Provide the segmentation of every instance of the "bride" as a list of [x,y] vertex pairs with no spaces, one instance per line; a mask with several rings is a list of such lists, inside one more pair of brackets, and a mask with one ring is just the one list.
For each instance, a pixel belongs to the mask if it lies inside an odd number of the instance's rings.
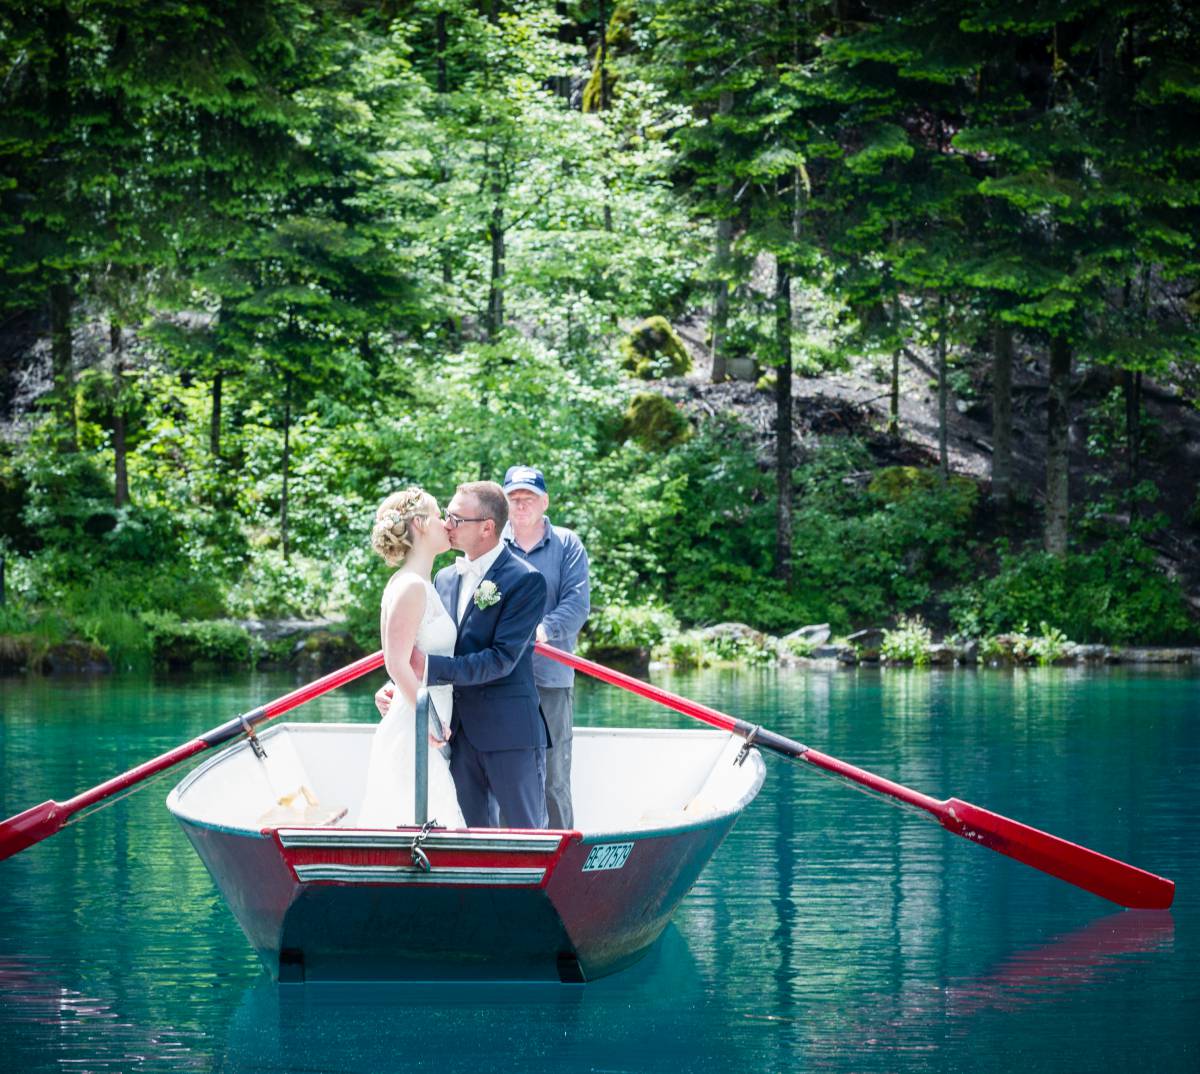
[[[389,496],[378,508],[371,536],[372,546],[390,566],[400,566],[387,583],[381,600],[381,632],[386,669],[396,686],[390,706],[378,727],[372,742],[364,798],[356,822],[359,827],[396,827],[414,824],[414,727],[416,694],[421,685],[408,663],[414,646],[427,653],[453,655],[458,631],[431,582],[433,558],[451,547],[435,499],[419,488],[413,487]],[[428,781],[429,817],[445,828],[465,828],[447,759],[438,747],[449,737],[453,687],[448,685],[429,688],[430,701],[444,732],[439,741],[430,734]]]

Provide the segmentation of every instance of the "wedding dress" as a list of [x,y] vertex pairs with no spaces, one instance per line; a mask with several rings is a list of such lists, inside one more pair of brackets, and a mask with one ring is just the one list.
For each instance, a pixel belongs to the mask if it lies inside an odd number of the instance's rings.
[[[414,706],[396,689],[389,710],[378,725],[371,746],[364,798],[355,823],[360,827],[389,828],[414,824],[414,785],[415,775]],[[429,751],[428,774],[428,817],[443,828],[467,828],[459,806],[448,761],[442,752],[423,737]],[[426,590],[426,606],[416,636],[416,646],[426,654],[453,655],[458,631],[431,582],[422,580]],[[430,701],[445,729],[449,729],[453,702],[452,685],[428,687]],[[385,629],[390,601],[389,590],[385,589],[381,614]]]

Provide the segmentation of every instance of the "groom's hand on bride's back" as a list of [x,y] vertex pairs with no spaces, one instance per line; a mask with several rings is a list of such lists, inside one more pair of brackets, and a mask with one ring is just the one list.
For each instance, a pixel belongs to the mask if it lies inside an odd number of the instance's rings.
[[389,681],[378,690],[374,696],[376,706],[381,716],[386,716],[394,695],[395,687],[393,682]]

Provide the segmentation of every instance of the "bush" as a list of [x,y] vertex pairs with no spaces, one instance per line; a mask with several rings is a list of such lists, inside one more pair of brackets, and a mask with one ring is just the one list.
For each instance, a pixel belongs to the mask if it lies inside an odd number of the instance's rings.
[[260,549],[255,551],[241,579],[229,592],[227,602],[231,614],[246,617],[318,616],[330,598],[329,572],[324,565],[298,556],[285,559],[281,551],[274,549]]
[[986,661],[996,661],[1018,663],[1035,663],[1042,667],[1052,664],[1065,657],[1067,648],[1071,643],[1065,634],[1044,622],[1040,623],[1041,635],[1031,635],[1024,623],[1018,631],[982,639],[979,655]]
[[965,634],[981,637],[1021,631],[1029,620],[1040,621],[1078,641],[1116,643],[1177,641],[1197,637],[1196,623],[1189,617],[1181,587],[1156,567],[1152,550],[1134,535],[1109,540],[1093,550],[1056,557],[1038,550],[1010,553],[1005,545],[1000,545],[1000,568],[996,576],[964,585],[949,597],[952,619]]
[[668,637],[678,632],[678,622],[668,609],[654,604],[636,606],[610,604],[593,610],[585,628],[586,650],[623,650],[652,649]]
[[187,666],[197,663],[210,663],[224,665],[250,665],[257,654],[257,645],[247,630],[236,623],[219,620],[184,622],[170,612],[146,612],[140,617],[149,636],[152,651],[156,662],[173,666]]
[[880,654],[883,660],[890,663],[910,663],[915,666],[923,666],[929,663],[932,640],[932,633],[919,616],[910,617],[901,616],[895,629],[885,629]]

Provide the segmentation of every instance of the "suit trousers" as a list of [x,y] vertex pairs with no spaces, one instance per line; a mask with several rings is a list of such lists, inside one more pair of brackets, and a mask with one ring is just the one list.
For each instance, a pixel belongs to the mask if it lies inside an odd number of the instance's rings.
[[571,789],[572,737],[573,719],[573,687],[538,687],[539,700],[552,743],[546,754],[546,799],[550,829],[572,829],[574,824]]
[[544,829],[548,826],[545,795],[546,751],[545,747],[492,751],[477,751],[460,727],[452,740],[451,772],[464,818],[470,827],[499,827],[501,812],[505,819],[505,826],[517,828]]

